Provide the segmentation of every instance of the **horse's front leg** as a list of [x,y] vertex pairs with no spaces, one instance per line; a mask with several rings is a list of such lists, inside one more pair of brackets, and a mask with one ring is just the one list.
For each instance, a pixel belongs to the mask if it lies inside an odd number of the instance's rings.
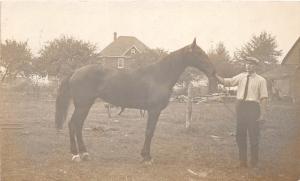
[[157,110],[153,111],[154,110],[148,110],[148,117],[146,130],[145,135],[145,139],[144,146],[141,152],[141,154],[143,158],[143,162],[151,162],[152,160],[150,153],[151,141],[154,134],[154,133],[157,123],[159,117],[161,112],[161,110]]

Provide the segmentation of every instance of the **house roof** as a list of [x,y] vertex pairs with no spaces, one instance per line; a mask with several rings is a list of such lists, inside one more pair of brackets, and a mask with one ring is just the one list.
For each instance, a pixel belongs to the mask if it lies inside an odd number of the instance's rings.
[[298,67],[294,65],[284,64],[285,65],[281,65],[278,67],[273,69],[262,74],[262,76],[266,78],[267,79],[279,79],[291,76],[293,76],[293,75],[295,72],[297,68]]
[[285,65],[287,61],[289,56],[290,56],[290,55],[294,50],[297,46],[299,44],[300,47],[300,38],[299,36],[297,40],[292,47],[286,55],[281,63],[283,65],[284,63]]
[[128,50],[129,50],[134,47],[135,48],[140,52],[143,52],[150,49],[143,43],[135,37],[129,36],[119,36],[116,40],[111,43],[100,52],[100,55],[103,56],[124,56]]

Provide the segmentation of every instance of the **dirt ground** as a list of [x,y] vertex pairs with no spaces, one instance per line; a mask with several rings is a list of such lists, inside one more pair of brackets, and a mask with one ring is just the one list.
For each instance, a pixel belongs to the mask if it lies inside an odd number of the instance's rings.
[[221,103],[206,103],[194,104],[192,127],[188,130],[185,129],[185,104],[173,102],[163,111],[158,124],[152,144],[152,155],[154,159],[153,165],[148,165],[141,164],[140,151],[143,145],[146,120],[139,117],[139,110],[127,109],[122,116],[117,116],[118,109],[113,109],[113,117],[109,119],[101,102],[97,102],[93,107],[85,123],[84,130],[84,138],[92,160],[78,163],[72,162],[69,150],[69,141],[67,123],[62,133],[57,133],[54,127],[54,98],[50,95],[42,94],[38,97],[26,94],[9,92],[1,90],[0,94],[1,98],[0,116],[1,130],[1,175],[2,181],[87,181],[101,180],[108,181],[245,181],[295,181],[300,179],[300,165],[299,152],[299,136],[297,137],[299,130],[294,106],[286,103],[273,103],[270,107],[270,113],[268,121],[262,127],[260,150],[260,165],[259,170],[237,168],[237,148],[235,140],[235,125],[234,116],[230,110],[234,110],[234,103],[226,103],[227,108]]

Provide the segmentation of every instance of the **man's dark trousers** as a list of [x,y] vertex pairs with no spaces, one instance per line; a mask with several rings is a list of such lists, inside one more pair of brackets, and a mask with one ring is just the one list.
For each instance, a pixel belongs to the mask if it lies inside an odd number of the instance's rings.
[[260,132],[259,127],[259,121],[256,121],[259,119],[260,115],[260,108],[259,103],[258,103],[254,101],[239,101],[238,100],[236,109],[237,117],[237,122],[236,139],[239,151],[239,156],[240,162],[242,166],[247,166],[247,133],[249,134],[250,142],[251,164],[251,166],[256,166],[258,161],[258,156],[259,136]]

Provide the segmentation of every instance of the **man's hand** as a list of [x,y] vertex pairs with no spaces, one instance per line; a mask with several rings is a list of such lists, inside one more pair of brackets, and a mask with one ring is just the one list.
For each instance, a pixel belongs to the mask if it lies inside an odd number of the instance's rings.
[[224,78],[220,76],[216,73],[215,72],[215,77],[216,77],[219,83],[224,84]]

